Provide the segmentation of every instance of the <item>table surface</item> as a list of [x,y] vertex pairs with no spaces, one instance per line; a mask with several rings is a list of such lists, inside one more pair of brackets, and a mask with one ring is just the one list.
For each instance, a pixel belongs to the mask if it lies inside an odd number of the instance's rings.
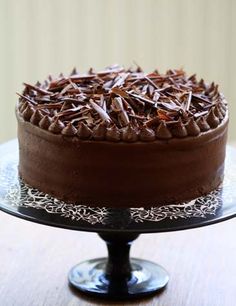
[[[89,298],[74,291],[68,287],[67,276],[69,269],[77,263],[92,258],[106,256],[106,248],[104,243],[96,234],[66,230],[37,224],[22,220],[0,212],[0,306],[75,306],[110,305],[181,306],[235,306],[236,292],[236,220],[234,219],[218,224],[196,229],[168,233],[150,234],[141,235],[133,244],[131,251],[131,256],[147,259],[159,263],[167,269],[170,275],[170,280],[168,286],[162,293],[149,298],[137,300],[133,302],[107,302]],[[0,156],[15,148],[15,141],[0,145]]]

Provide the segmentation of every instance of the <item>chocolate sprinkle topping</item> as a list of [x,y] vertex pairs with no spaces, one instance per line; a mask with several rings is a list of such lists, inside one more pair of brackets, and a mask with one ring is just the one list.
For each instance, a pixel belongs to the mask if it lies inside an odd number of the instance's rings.
[[202,79],[198,81],[195,75],[188,77],[182,69],[170,69],[164,75],[157,71],[147,74],[143,72],[141,68],[127,70],[117,65],[113,65],[100,72],[96,72],[91,68],[87,74],[79,74],[75,68],[69,76],[60,75],[56,78],[49,77],[45,82],[34,85],[24,83],[25,87],[19,99],[18,109],[24,120],[29,121],[43,129],[47,129],[53,133],[62,133],[66,136],[76,135],[81,139],[87,139],[130,142],[137,141],[152,141],[156,139],[168,139],[174,137],[196,136],[201,132],[206,131],[210,128],[216,128],[225,117],[227,110],[227,104],[223,95],[218,89],[218,85],[212,83],[208,85]]

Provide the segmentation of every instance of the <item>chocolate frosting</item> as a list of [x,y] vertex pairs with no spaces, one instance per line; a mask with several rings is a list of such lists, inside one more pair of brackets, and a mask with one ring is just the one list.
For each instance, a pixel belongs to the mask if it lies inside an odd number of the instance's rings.
[[209,113],[207,117],[207,121],[210,127],[212,128],[216,128],[219,124],[220,121],[219,118],[217,118],[214,112],[214,109],[212,108]]
[[164,75],[156,71],[146,74],[139,67],[134,70],[115,65],[97,73],[92,69],[85,75],[79,74],[75,69],[68,78],[61,74],[58,78],[49,77],[41,85],[38,81],[35,85],[25,84],[24,92],[20,96],[16,111],[18,122],[19,158],[19,174],[24,181],[31,186],[64,201],[77,204],[115,208],[146,207],[185,202],[206,194],[215,189],[222,183],[224,172],[224,164],[228,122],[227,106],[224,97],[218,90],[218,86],[213,83],[209,85],[202,80],[198,81],[195,75],[188,77],[183,70],[168,70]]
[[118,128],[114,125],[112,126],[107,128],[106,133],[106,139],[110,141],[118,142],[120,140],[121,136],[121,134]]
[[195,118],[190,118],[190,119],[186,125],[185,125],[187,132],[189,136],[195,136],[199,135],[201,131],[199,127],[196,123],[194,119]]
[[68,136],[72,136],[76,135],[77,131],[77,129],[73,126],[71,122],[69,122],[67,126],[62,130],[62,134]]
[[93,139],[98,140],[103,140],[105,139],[106,131],[106,126],[103,122],[101,123],[94,128],[93,131],[92,135]]
[[[199,119],[205,117],[210,128],[215,129],[227,114],[227,103],[222,93],[219,92],[218,85],[214,84],[206,84],[202,78],[199,82],[195,75],[188,77],[182,69],[169,69],[165,74],[161,74],[156,70],[150,73],[145,73],[139,68],[126,70],[118,65],[108,67],[103,71],[97,71],[90,69],[87,74],[80,74],[75,70],[67,77],[61,74],[56,78],[50,77],[43,83],[38,82],[34,85],[24,83],[25,87],[19,99],[18,109],[20,114],[26,121],[30,121],[33,125],[38,125],[42,128],[56,134],[61,133],[65,136],[74,135],[81,139],[134,142],[134,141],[155,141],[161,139],[178,138],[197,136],[208,129],[207,123]],[[52,122],[50,127],[46,124],[39,124],[43,116],[48,116]],[[78,125],[78,133],[74,132]],[[166,125],[160,123],[164,121]]]
[[55,134],[58,134],[64,129],[64,125],[62,121],[61,122],[59,118],[55,118],[57,119],[53,122],[52,123],[49,127],[49,131]]
[[[137,141],[132,143],[121,141],[117,143],[110,141],[97,141],[93,139],[82,141],[76,136],[72,137],[59,134],[55,135],[36,126],[26,121],[17,112],[18,124],[18,135],[20,151],[19,170],[20,176],[27,184],[64,201],[77,204],[115,208],[122,207],[128,208],[133,207],[146,207],[185,202],[208,193],[218,187],[223,181],[225,150],[227,135],[228,118],[224,118],[218,127],[202,133],[195,137],[160,139],[150,142]],[[158,127],[160,132],[166,125],[164,120]],[[133,126],[126,126],[125,130],[135,130]],[[108,125],[107,129],[112,128]]]
[[135,128],[129,124],[128,126],[122,129],[122,140],[126,142],[134,142],[138,140],[138,136],[137,132]]
[[155,140],[156,136],[155,138],[155,132],[150,128],[144,126],[144,127],[141,128],[139,136],[140,138],[140,140],[145,141],[151,141]]
[[45,116],[40,120],[39,125],[42,129],[48,130],[48,129],[52,122],[52,119],[48,116],[47,115]]
[[20,112],[23,113],[26,108],[27,108],[28,104],[29,103],[25,101],[25,102],[22,103],[19,107]]
[[166,125],[165,121],[162,121],[158,127],[156,131],[156,136],[159,140],[160,139],[166,140],[172,138],[172,135]]
[[221,105],[218,106],[218,107],[223,117],[225,117],[226,111],[226,109]]
[[89,139],[91,137],[92,133],[91,129],[86,125],[82,122],[81,121],[78,125],[78,129],[77,134],[80,139]]
[[38,110],[36,108],[36,110],[31,117],[30,122],[35,125],[38,125],[41,120],[43,117],[42,113]]
[[172,135],[173,135],[179,138],[186,137],[188,134],[186,129],[182,121],[179,120],[179,121],[175,123],[172,126],[171,124],[171,129]]
[[23,118],[27,121],[29,121],[34,112],[33,107],[29,105],[28,105],[25,110],[24,110],[22,114]]
[[196,121],[202,133],[203,132],[208,131],[210,128],[209,124],[207,122],[205,117],[199,117],[201,118],[197,119],[197,121]]
[[220,121],[222,121],[224,117],[224,116],[221,112],[219,106],[217,106],[214,108],[214,112],[217,118],[219,118]]

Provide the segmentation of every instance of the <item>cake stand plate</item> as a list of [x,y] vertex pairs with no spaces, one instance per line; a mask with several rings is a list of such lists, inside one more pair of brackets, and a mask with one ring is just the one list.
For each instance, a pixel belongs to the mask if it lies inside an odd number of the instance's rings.
[[9,153],[2,156],[0,163],[0,210],[24,219],[42,224],[74,230],[97,232],[106,243],[108,248],[108,258],[93,259],[79,264],[69,271],[69,281],[72,286],[85,293],[99,297],[121,299],[134,298],[151,294],[164,288],[169,280],[168,273],[160,266],[149,261],[137,259],[129,259],[130,243],[143,233],[166,232],[194,228],[220,222],[236,216],[236,157],[235,150],[227,147],[227,155],[225,169],[225,177],[223,185],[206,195],[184,203],[165,205],[159,205],[155,202],[151,208],[132,208],[128,209],[122,208],[94,207],[88,206],[84,203],[77,205],[61,201],[30,187],[22,182],[18,175],[17,167],[18,163],[18,157],[16,153]]

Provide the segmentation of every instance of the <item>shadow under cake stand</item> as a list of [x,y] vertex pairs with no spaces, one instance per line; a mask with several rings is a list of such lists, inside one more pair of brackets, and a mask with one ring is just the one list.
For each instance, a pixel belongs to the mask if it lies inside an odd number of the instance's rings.
[[106,242],[108,250],[108,258],[97,258],[83,262],[72,268],[69,273],[69,284],[85,293],[98,297],[117,299],[135,298],[152,294],[164,288],[168,282],[169,276],[165,269],[157,264],[150,261],[134,258],[129,259],[130,244],[141,234],[182,230],[204,226],[223,221],[236,216],[236,156],[234,149],[228,147],[225,170],[225,177],[223,185],[205,196],[184,203],[143,208],[117,209],[101,207],[91,207],[84,205],[75,205],[63,202],[26,185],[19,179],[17,170],[18,160],[17,154],[11,153],[2,157],[0,164],[0,210],[23,219],[47,225],[81,231],[96,232]]

